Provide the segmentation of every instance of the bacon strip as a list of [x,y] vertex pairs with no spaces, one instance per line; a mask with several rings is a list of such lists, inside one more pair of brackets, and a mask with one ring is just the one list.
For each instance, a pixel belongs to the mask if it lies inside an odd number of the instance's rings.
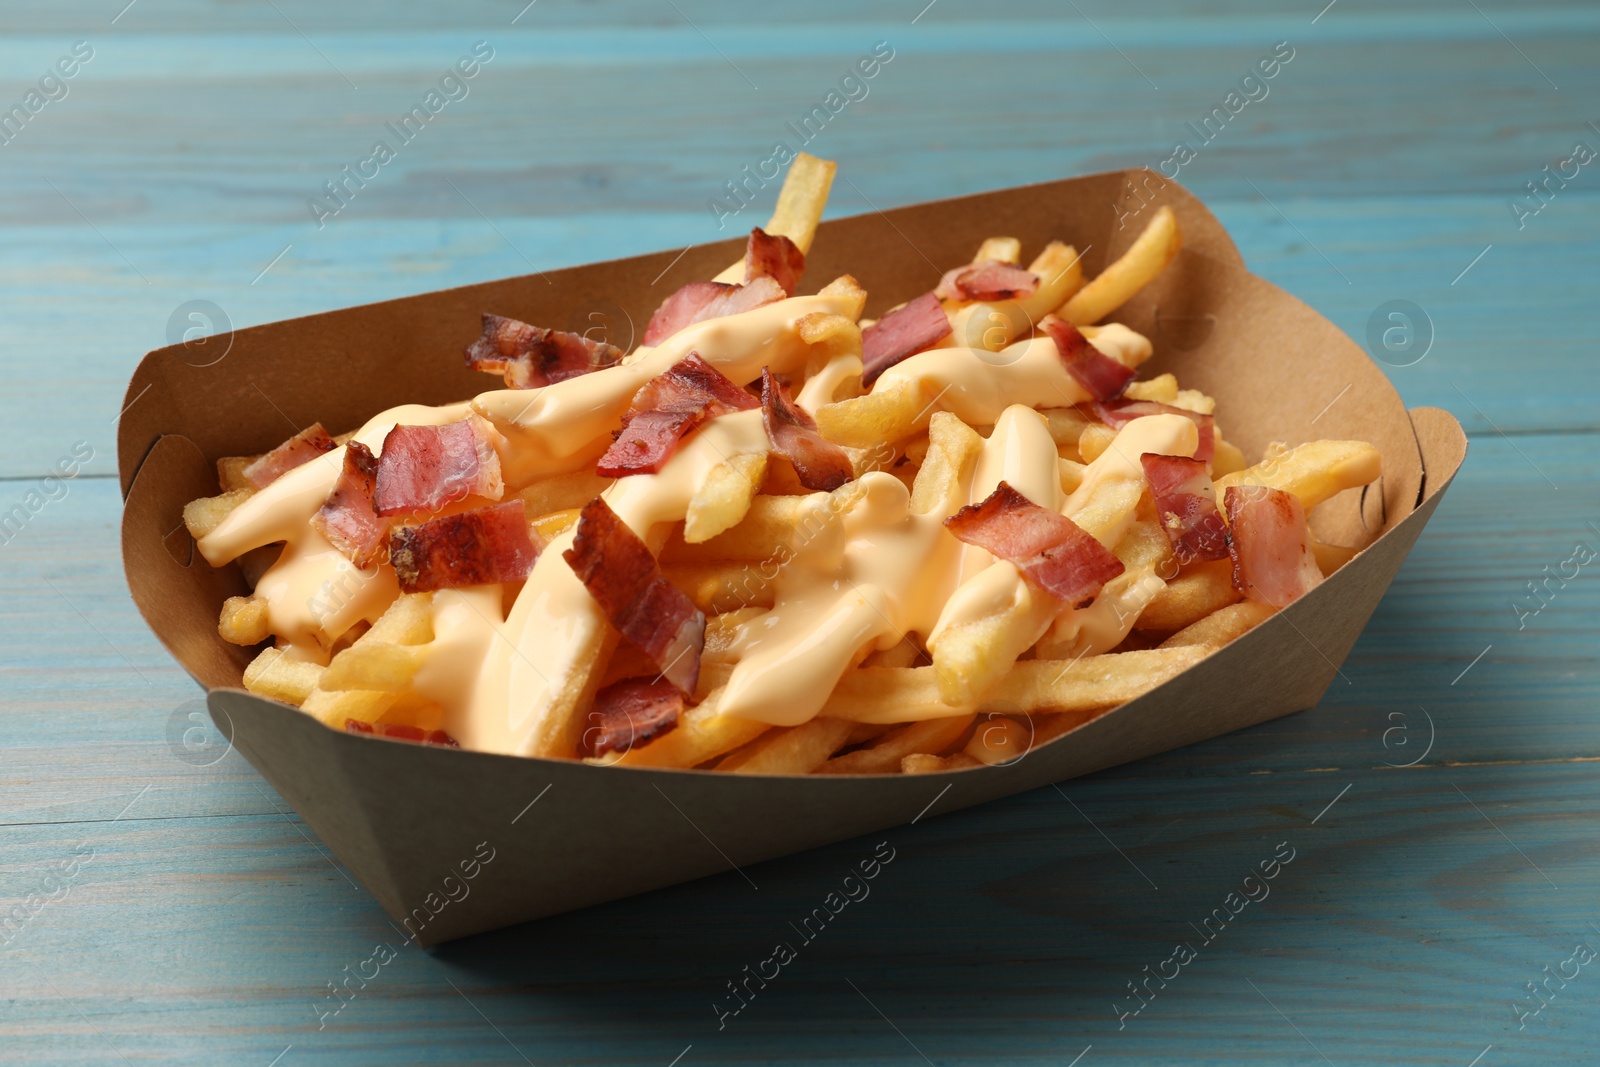
[[658,666],[663,677],[685,695],[692,695],[698,680],[706,619],[685,594],[666,580],[645,543],[598,496],[583,508],[572,546],[562,555],[621,635],[634,643]]
[[801,484],[810,490],[831,491],[853,479],[854,471],[850,458],[843,449],[821,437],[811,416],[792,401],[783,385],[773,376],[768,368],[762,368],[762,398],[763,422],[773,449],[789,459]]
[[536,327],[512,318],[484,313],[482,334],[463,354],[471,369],[502,375],[508,388],[522,389],[541,387],[613,365],[624,357],[622,350],[607,343],[594,341],[579,334]]
[[783,289],[786,295],[792,295],[804,270],[806,256],[791,239],[782,235],[772,235],[757,227],[752,229],[747,246],[745,265],[745,283],[750,283],[761,277],[770,277]]
[[693,351],[667,371],[646,383],[634,396],[615,441],[597,463],[597,473],[608,478],[658,471],[675,452],[682,438],[705,421],[733,411],[754,409],[759,402]]
[[760,276],[743,285],[703,281],[690,282],[668,297],[653,314],[641,343],[646,346],[657,345],[690,325],[707,319],[740,313],[783,299],[788,295],[780,283],[772,277]]
[[1216,504],[1214,489],[1204,462],[1186,457],[1144,453],[1140,458],[1162,528],[1172,546],[1176,561],[1182,566],[1197,562],[1219,560],[1229,557],[1229,538],[1227,526]]
[[382,553],[390,528],[390,521],[378,515],[373,504],[378,462],[369,449],[359,441],[351,440],[347,445],[340,479],[312,519],[313,526],[336,548],[360,568],[366,568]]
[[942,300],[965,301],[995,301],[1016,299],[1028,296],[1035,292],[1040,282],[1038,275],[1012,264],[990,259],[985,259],[945,272],[934,294]]
[[1261,486],[1228,486],[1223,497],[1231,530],[1230,550],[1233,560],[1233,584],[1247,599],[1282,608],[1324,581],[1311,546],[1305,514],[1298,498],[1288,492]]
[[1212,416],[1153,401],[1121,399],[1107,402],[1097,402],[1088,406],[1097,419],[1110,427],[1119,429],[1137,418],[1162,414],[1180,415],[1189,419],[1195,423],[1198,431],[1198,443],[1194,458],[1208,464],[1214,456],[1215,447],[1214,420]]
[[401,526],[392,532],[389,545],[390,557],[403,592],[411,593],[494,583],[517,582],[527,577],[539,553],[530,536],[524,503],[520,499],[437,518],[415,526]]
[[472,495],[498,500],[504,493],[499,456],[492,444],[493,427],[479,416],[473,415],[464,420],[440,426],[396,425],[386,436],[378,462],[375,497],[376,512],[384,516],[421,511],[434,511]]
[[255,460],[243,469],[242,474],[256,489],[263,489],[285,473],[325,453],[335,449],[337,445],[318,421],[299,432],[275,448]]
[[886,370],[912,355],[930,347],[952,332],[951,324],[937,296],[931,292],[922,295],[889,313],[864,330],[862,336],[863,362],[863,384],[868,387]]
[[945,520],[945,525],[958,540],[986,549],[998,557],[1014,563],[1029,582],[1072,607],[1083,607],[1092,601],[1107,581],[1123,573],[1124,565],[1096,539],[1060,513],[1036,504],[1002,480],[994,492],[979,504],[966,506]]
[[443,730],[424,731],[418,727],[403,724],[369,723],[357,719],[347,718],[345,724],[346,732],[374,735],[400,740],[430,745],[459,748],[459,743]]
[[684,696],[669,680],[661,679],[631,678],[614,683],[597,692],[588,719],[589,724],[581,740],[580,749],[587,756],[604,756],[612,752],[624,753],[651,741],[675,727],[684,708]]
[[1122,364],[1101,352],[1072,324],[1054,315],[1048,315],[1039,324],[1055,343],[1068,372],[1096,401],[1106,401],[1119,396],[1135,375],[1135,370]]

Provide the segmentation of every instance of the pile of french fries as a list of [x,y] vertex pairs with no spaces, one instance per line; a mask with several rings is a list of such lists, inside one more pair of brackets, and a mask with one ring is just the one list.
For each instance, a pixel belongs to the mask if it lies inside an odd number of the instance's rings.
[[[816,716],[796,726],[774,726],[721,712],[718,704],[740,656],[740,638],[772,608],[776,581],[813,534],[817,514],[848,509],[861,484],[854,480],[828,494],[804,491],[786,466],[760,453],[732,457],[703,481],[683,517],[647,538],[665,574],[708,617],[698,690],[673,729],[603,761],[627,766],[713,769],[744,774],[911,774],[1005,764],[1161,684],[1271,616],[1277,608],[1240,595],[1227,560],[1179,565],[1143,485],[1105,476],[1118,433],[1088,410],[1040,396],[1035,404],[1055,445],[1062,492],[1070,495],[1088,480],[1099,486],[1071,519],[1111,549],[1126,569],[1101,595],[1118,597],[1119,644],[1089,653],[1055,625],[1064,607],[1046,598],[1019,596],[985,616],[930,634],[906,633],[890,648],[862,649]],[[964,421],[962,391],[891,375],[867,390],[860,377],[863,294],[847,276],[829,287],[855,296],[856,315],[808,316],[798,327],[812,354],[794,392],[821,374],[835,378],[815,418],[822,436],[846,448],[859,476],[884,471],[908,485],[914,512],[947,514],[971,501],[962,496],[993,426]],[[320,636],[325,653],[310,657],[273,644],[260,651],[243,675],[246,689],[294,705],[339,730],[352,722],[415,731],[436,731],[445,721],[439,706],[415,694],[411,681],[436,652],[432,593],[399,594],[375,617]],[[1037,334],[1039,321],[1053,313],[1109,345],[1132,332],[1105,324],[1110,316],[1166,268],[1182,246],[1177,219],[1163,206],[1130,249],[1090,280],[1072,246],[1052,241],[1027,266],[1042,282],[1026,298],[986,303],[945,302],[955,345],[993,353]],[[1254,466],[1218,431],[1211,474],[1220,501],[1226,487],[1262,485],[1292,493],[1306,511],[1378,477],[1381,457],[1363,442],[1323,441],[1270,449]],[[524,502],[536,544],[547,545],[574,526],[580,508],[612,484],[589,468],[506,489]],[[562,713],[580,729],[592,693],[613,681],[657,673],[655,666],[601,625],[583,649]],[[832,181],[834,164],[801,154],[793,164],[768,229],[809,250]],[[227,457],[218,462],[222,493],[190,504],[184,518],[198,540],[254,492],[241,473],[254,457]],[[218,631],[226,641],[249,646],[272,640],[270,604],[253,595],[231,598],[223,607]],[[1124,396],[1213,415],[1215,401],[1164,374],[1130,383]],[[974,259],[1021,263],[1020,241],[996,235],[974,250]],[[1352,548],[1315,544],[1317,563],[1327,575],[1355,554]],[[276,555],[270,545],[238,561],[252,587]],[[508,614],[519,588],[506,587],[500,601]],[[718,279],[739,282],[739,264]]]

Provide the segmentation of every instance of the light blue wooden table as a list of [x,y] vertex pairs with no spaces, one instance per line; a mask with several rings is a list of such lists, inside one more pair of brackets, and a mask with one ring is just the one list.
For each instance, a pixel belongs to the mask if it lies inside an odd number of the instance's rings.
[[[1581,2],[1302,0],[982,5],[960,0],[753,6],[721,0],[459,0],[451,4],[77,0],[0,6],[0,106],[23,105],[0,147],[0,513],[32,498],[41,506],[0,545],[0,903],[12,919],[0,948],[0,1060],[19,1063],[382,1064],[1020,1063],[1535,1064],[1592,1062],[1600,1025],[1600,974],[1574,946],[1600,946],[1596,564],[1533,601],[1526,587],[1600,539],[1600,379],[1594,353],[1600,160],[1577,166],[1574,145],[1600,151],[1600,10]],[[876,842],[841,844],[734,874],[424,952],[408,947],[337,1016],[317,1022],[326,988],[394,933],[379,910],[236,753],[197,767],[174,742],[199,694],[136,616],[120,575],[113,437],[124,384],[139,355],[198,323],[243,325],[440,287],[722,237],[706,204],[880,42],[894,57],[809,147],[842,163],[834,215],[1126,165],[1158,165],[1279,41],[1294,58],[1180,173],[1230,227],[1251,267],[1318,307],[1359,340],[1382,304],[1410,301],[1414,342],[1382,353],[1406,402],[1450,408],[1473,434],[1469,463],[1321,706],[1265,727],[890,833],[895,863],[781,978],[720,1030],[711,1005]],[[321,228],[307,204],[482,40],[494,58]],[[1135,1016],[1131,991],[1283,841],[1296,858]],[[39,479],[76,449],[83,473],[63,484]]]

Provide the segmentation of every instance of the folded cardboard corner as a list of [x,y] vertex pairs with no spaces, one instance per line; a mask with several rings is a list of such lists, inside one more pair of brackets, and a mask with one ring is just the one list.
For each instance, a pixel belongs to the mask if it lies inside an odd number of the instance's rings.
[[1341,665],[1465,457],[1465,436],[1449,413],[1425,407],[1408,413],[1385,376],[1357,345],[1309,307],[1247,271],[1232,243],[1204,206],[1173,183],[1153,192],[1114,172],[825,222],[806,272],[813,288],[848,270],[867,287],[876,311],[933,286],[933,263],[961,263],[985,236],[1005,232],[1032,249],[1057,236],[1082,246],[1091,273],[1131,244],[1143,212],[1166,203],[1181,219],[1186,248],[1164,275],[1115,315],[1154,340],[1158,355],[1147,373],[1174,371],[1184,385],[1213,394],[1226,436],[1255,458],[1274,440],[1294,444],[1315,437],[1368,440],[1384,453],[1383,480],[1317,509],[1318,536],[1363,550],[1326,582],[1271,620],[1149,693],[1006,765],[929,776],[789,777],[624,769],[411,745],[329,730],[298,710],[236,689],[249,653],[219,640],[215,620],[222,600],[245,590],[237,569],[205,566],[181,525],[183,503],[216,492],[216,458],[266,449],[285,437],[284,416],[343,430],[396,403],[454,401],[484,388],[457,358],[485,310],[563,326],[576,309],[597,309],[619,344],[677,284],[713,274],[738,254],[738,241],[639,257],[439,292],[241,330],[227,337],[222,359],[177,345],[148,354],[130,382],[131,406],[119,429],[125,572],[138,608],[175,658],[206,688],[218,726],[418,942],[430,944],[656,888],[912,820],[936,797],[933,815],[1203,740],[1314,705]]

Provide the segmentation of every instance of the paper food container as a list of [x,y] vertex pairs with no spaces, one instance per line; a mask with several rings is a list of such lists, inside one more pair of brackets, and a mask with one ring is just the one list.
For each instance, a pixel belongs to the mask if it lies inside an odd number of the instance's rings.
[[205,688],[218,727],[419,943],[430,944],[662,887],[963,807],[1170,750],[1313,706],[1325,691],[1465,457],[1466,440],[1457,421],[1440,409],[1407,410],[1383,373],[1354,342],[1305,304],[1252,274],[1206,207],[1174,183],[1151,191],[1147,172],[1106,173],[825,222],[806,265],[805,292],[849,271],[869,290],[869,316],[932,287],[938,265],[963,263],[986,235],[1016,235],[1029,255],[1056,237],[1083,247],[1089,276],[1127,248],[1159,203],[1177,212],[1186,247],[1158,280],[1112,317],[1151,337],[1157,354],[1140,376],[1174,370],[1182,384],[1214,395],[1225,434],[1255,462],[1268,442],[1362,438],[1382,450],[1383,480],[1319,507],[1314,524],[1323,540],[1365,548],[1337,573],[1285,611],[1153,691],[1029,752],[1011,765],[915,776],[811,777],[611,768],[402,743],[330,730],[294,708],[238,689],[250,651],[221,642],[215,628],[221,601],[246,590],[238,569],[206,566],[180,520],[187,500],[217,493],[216,458],[265,451],[313,420],[339,432],[399,403],[453,402],[489,388],[459,357],[485,310],[570,330],[605,323],[610,341],[625,347],[663,297],[688,280],[710,277],[742,254],[742,239],[509,279],[238,330],[231,336],[149,352],[133,374],[119,431],[125,573],[136,604],[169,651]]

